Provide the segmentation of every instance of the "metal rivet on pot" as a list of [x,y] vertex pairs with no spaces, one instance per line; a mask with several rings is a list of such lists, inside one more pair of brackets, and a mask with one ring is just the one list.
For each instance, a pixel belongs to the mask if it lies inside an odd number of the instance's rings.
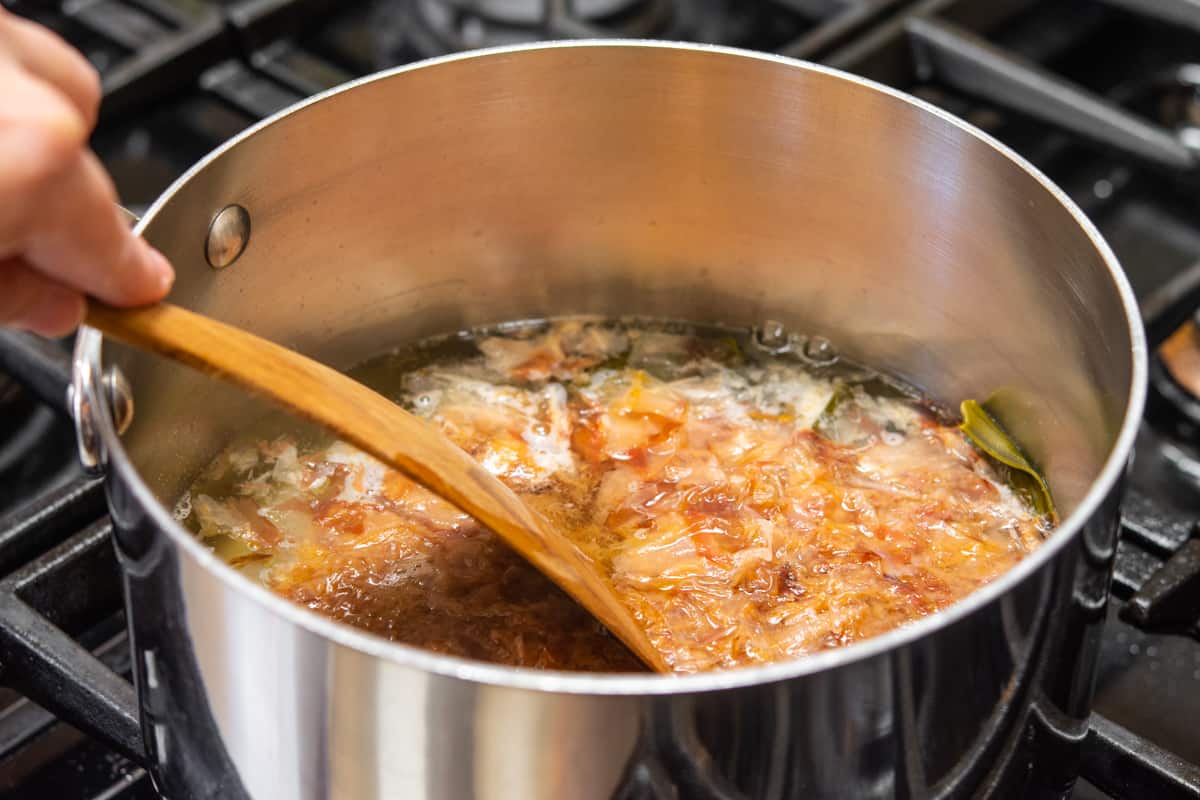
[[775,320],[768,319],[754,329],[754,341],[761,348],[772,353],[778,353],[787,350],[790,342],[788,332],[783,324]]
[[131,387],[123,374],[118,367],[113,366],[106,373],[104,379],[104,388],[107,393],[114,426],[118,434],[124,433],[132,423],[134,411],[134,404]]
[[802,350],[803,358],[814,366],[826,366],[837,362],[838,354],[833,344],[823,336],[813,336],[805,341]]
[[205,255],[210,266],[218,270],[227,267],[236,261],[244,251],[250,239],[250,216],[244,207],[232,203],[220,210],[214,217],[210,224],[205,243]]

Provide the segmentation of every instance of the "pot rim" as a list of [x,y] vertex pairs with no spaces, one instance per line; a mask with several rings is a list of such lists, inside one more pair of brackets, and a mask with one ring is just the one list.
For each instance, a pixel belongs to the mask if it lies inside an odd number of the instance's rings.
[[[517,689],[589,695],[657,695],[722,690],[793,679],[869,659],[911,643],[959,621],[1001,597],[1043,567],[1067,547],[1098,508],[1125,470],[1141,419],[1146,392],[1147,354],[1143,325],[1135,296],[1115,255],[1090,220],[1063,191],[1015,151],[960,118],[897,89],[837,69],[779,55],[716,45],[629,39],[546,41],[483,49],[422,60],[365,76],[312,96],[274,114],[223,143],[185,172],[153,203],[134,230],[140,235],[182,187],[220,156],[280,120],[328,97],[407,72],[470,59],[485,59],[525,52],[568,48],[681,50],[770,62],[792,69],[803,69],[874,90],[933,115],[995,149],[1045,188],[1068,212],[1085,233],[1108,270],[1123,307],[1131,344],[1131,387],[1118,436],[1100,472],[1079,505],[1035,553],[998,578],[948,608],[901,627],[850,645],[767,665],[681,675],[549,671],[492,664],[435,653],[383,638],[325,617],[293,603],[237,573],[191,535],[159,501],[133,465],[114,428],[104,392],[98,393],[96,423],[110,466],[154,522],[186,555],[227,585],[291,623],[336,644],[402,666],[469,681]],[[76,341],[75,370],[89,364],[100,375],[102,335],[96,329],[83,326]]]

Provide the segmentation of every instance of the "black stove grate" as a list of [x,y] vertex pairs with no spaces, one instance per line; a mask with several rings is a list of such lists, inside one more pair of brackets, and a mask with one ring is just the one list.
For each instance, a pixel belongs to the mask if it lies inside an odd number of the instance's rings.
[[[4,0],[5,6],[49,25],[81,49],[102,73],[105,101],[93,144],[113,174],[125,204],[140,212],[192,163],[243,128],[306,96],[363,74],[428,56],[495,43],[581,36],[678,38],[743,46],[817,60],[902,88],[956,113],[997,136],[1039,165],[1093,217],[1126,265],[1158,340],[1192,313],[1184,298],[1200,284],[1200,221],[1195,217],[1200,119],[1200,17],[1189,0],[767,0],[757,3],[712,0],[233,0]],[[0,732],[0,797],[150,798],[153,793],[140,767],[79,731],[106,735],[132,753],[138,749],[118,586],[100,485],[74,469],[74,441],[68,424],[33,398],[0,380],[0,513],[0,610]],[[1114,608],[1105,651],[1138,648],[1147,635],[1123,624],[1157,632],[1200,638],[1200,549],[1193,520],[1200,519],[1200,493],[1162,465],[1163,437],[1190,435],[1172,421],[1143,432],[1113,577]],[[1084,745],[1086,783],[1119,797],[1200,797],[1200,768],[1098,713]],[[0,372],[20,372],[21,348],[0,337]],[[56,387],[42,387],[40,399],[62,411]],[[1168,416],[1194,399],[1165,399]],[[1200,645],[1190,645],[1194,658],[1194,680],[1200,683]],[[34,470],[23,453],[36,453],[49,464]],[[1184,311],[1158,326],[1164,308]],[[1115,656],[1100,681],[1119,671]],[[80,661],[77,644],[96,654]]]

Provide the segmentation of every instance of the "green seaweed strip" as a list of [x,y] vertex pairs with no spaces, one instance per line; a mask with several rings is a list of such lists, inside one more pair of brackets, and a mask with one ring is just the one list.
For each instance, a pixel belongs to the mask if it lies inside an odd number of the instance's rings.
[[1036,512],[1053,520],[1056,516],[1055,506],[1048,484],[1017,444],[983,406],[975,400],[964,400],[960,407],[963,419],[960,429],[979,450],[1003,467],[1011,488],[1026,499]]
[[835,386],[834,390],[829,400],[813,425],[813,430],[822,434],[826,433],[835,420],[837,412],[842,405],[853,398],[854,394],[853,389],[850,384],[839,381]]

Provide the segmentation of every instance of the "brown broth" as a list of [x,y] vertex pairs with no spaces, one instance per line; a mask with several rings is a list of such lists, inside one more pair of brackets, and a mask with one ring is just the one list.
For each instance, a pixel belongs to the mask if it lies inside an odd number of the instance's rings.
[[[1003,573],[1036,547],[1049,529],[941,411],[899,381],[840,359],[821,340],[785,340],[752,332],[661,323],[570,319],[517,325],[430,340],[366,363],[352,374],[435,424],[572,538],[610,574],[614,588],[678,672],[690,672],[786,659],[868,638],[946,607]],[[352,626],[438,652],[529,667],[602,671],[641,669],[635,659],[571,600],[470,518],[398,473],[319,432],[275,419],[240,437],[206,469],[180,504],[178,515],[227,561],[284,597]]]

